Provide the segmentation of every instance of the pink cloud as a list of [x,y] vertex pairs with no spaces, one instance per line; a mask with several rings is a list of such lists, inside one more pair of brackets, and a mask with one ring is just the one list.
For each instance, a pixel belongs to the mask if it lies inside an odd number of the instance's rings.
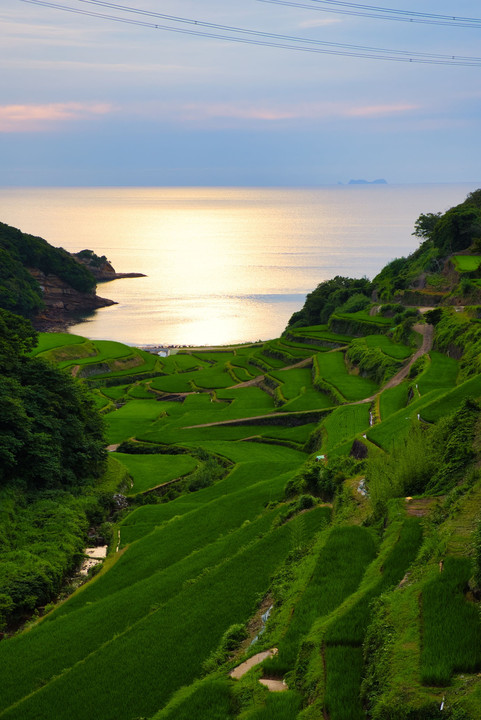
[[190,105],[182,107],[182,119],[187,122],[195,121],[224,120],[229,120],[271,122],[276,122],[294,120],[311,120],[343,115],[345,110],[334,103],[290,103],[286,105],[279,105],[266,103],[260,104],[236,103],[208,103],[206,104]]
[[419,108],[419,106],[407,104],[394,104],[390,105],[376,105],[359,107],[350,109],[347,114],[354,117],[363,117],[370,118],[383,117],[393,115],[403,114]]
[[54,125],[68,121],[77,120],[91,116],[104,115],[112,112],[113,108],[110,104],[94,103],[80,103],[71,102],[67,103],[60,103],[20,105],[6,105],[0,106],[0,133],[43,131],[48,130]]
[[271,123],[294,120],[317,121],[326,120],[330,118],[361,118],[372,119],[392,116],[403,115],[420,108],[413,104],[400,104],[371,105],[352,107],[347,103],[328,102],[321,102],[278,104],[266,102],[258,104],[240,103],[203,103],[184,106],[181,111],[180,119],[186,122],[219,121],[257,121]]
[[198,113],[202,114],[205,118],[224,118],[248,120],[261,120],[270,121],[290,119],[298,117],[299,113],[294,109],[279,109],[259,106],[255,105],[238,106],[232,104],[214,103],[215,104],[206,105],[201,108],[185,108],[188,110],[193,109]]

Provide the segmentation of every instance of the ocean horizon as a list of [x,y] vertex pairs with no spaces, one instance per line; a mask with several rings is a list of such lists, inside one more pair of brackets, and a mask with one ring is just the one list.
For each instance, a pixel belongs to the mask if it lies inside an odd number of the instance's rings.
[[222,345],[271,339],[281,334],[293,312],[301,309],[305,298],[319,283],[337,275],[373,278],[389,260],[411,253],[420,243],[412,234],[418,214],[443,211],[463,201],[467,194],[479,186],[475,183],[423,185],[341,185],[310,188],[117,187],[21,188],[0,188],[0,220],[74,253],[87,248],[109,259],[117,272],[143,272],[147,277],[116,280],[98,285],[97,293],[119,304],[96,311],[93,315],[70,328],[70,332],[94,339],[116,340],[133,345]]

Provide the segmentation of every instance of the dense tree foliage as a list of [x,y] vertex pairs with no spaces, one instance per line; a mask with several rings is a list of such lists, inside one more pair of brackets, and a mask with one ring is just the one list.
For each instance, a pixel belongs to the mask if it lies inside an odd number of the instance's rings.
[[289,327],[296,327],[327,323],[331,314],[351,299],[351,304],[346,311],[353,312],[362,308],[369,304],[369,297],[373,286],[367,278],[357,279],[338,276],[323,282],[312,292],[308,294],[303,309],[293,314],[289,321]]
[[35,268],[47,274],[54,274],[80,292],[91,292],[95,287],[95,280],[92,274],[85,266],[74,260],[70,254],[61,248],[54,248],[41,238],[26,234],[17,229],[0,222],[0,307],[31,318],[43,305],[41,288],[37,281],[28,272],[27,268]]
[[421,214],[415,222],[413,235],[423,238],[428,239],[430,238],[434,229],[442,214],[443,213],[437,212],[439,213],[433,213]]
[[34,609],[38,604],[47,602],[58,589],[65,573],[80,558],[91,500],[79,495],[104,469],[105,455],[102,422],[85,387],[64,372],[39,359],[26,355],[36,345],[36,334],[28,321],[5,310],[0,311],[0,484],[0,628],[8,620],[18,618]]
[[108,262],[106,255],[99,256],[93,251],[89,249],[85,249],[75,254],[75,258],[76,257],[89,267],[98,268],[103,267],[101,266]]
[[102,467],[105,455],[101,421],[85,388],[67,374],[39,359],[27,357],[24,353],[35,344],[35,334],[27,322],[5,311],[0,311],[0,395],[2,410],[0,421],[0,484],[6,484],[21,478],[22,482],[34,487],[58,487],[77,484],[89,475],[97,475]]
[[414,235],[424,239],[419,248],[407,257],[396,259],[386,265],[374,279],[373,283],[381,299],[390,300],[396,292],[411,287],[422,273],[435,273],[442,270],[445,258],[450,255],[467,249],[481,237],[481,190],[477,190],[468,195],[465,201],[443,213],[433,213],[421,214],[415,223]]
[[0,306],[6,309],[28,317],[35,315],[43,306],[42,294],[41,289],[38,283],[30,274],[20,261],[13,256],[10,252],[0,247]]
[[432,230],[431,237],[435,247],[439,250],[441,256],[445,256],[468,249],[475,239],[481,237],[481,210],[471,205],[464,203],[447,211],[438,221]]

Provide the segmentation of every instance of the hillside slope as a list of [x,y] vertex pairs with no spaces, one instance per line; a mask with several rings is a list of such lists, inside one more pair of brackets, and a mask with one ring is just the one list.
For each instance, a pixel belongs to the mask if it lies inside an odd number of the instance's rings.
[[[476,239],[471,237],[469,246],[445,258],[463,257],[449,291],[451,300],[429,311],[392,302],[373,302],[370,282],[333,279],[322,299],[331,303],[328,316],[307,326],[299,316],[280,339],[232,348],[183,349],[163,359],[122,344],[54,333],[41,334],[29,356],[59,366],[57,372],[81,378],[105,421],[110,473],[124,480],[124,496],[115,495],[111,481],[100,494],[109,516],[90,514],[94,544],[109,543],[108,558],[70,598],[45,607],[41,601],[30,628],[0,641],[0,718],[11,720],[192,720],[479,720],[481,703],[481,364],[481,309],[457,294],[465,267],[476,267]],[[29,514],[31,498],[10,498],[8,517],[0,516],[0,535],[23,552],[43,549],[27,529],[44,518]],[[23,535],[8,524],[21,507]],[[249,670],[232,673],[249,659]],[[390,269],[395,293],[400,282]],[[40,525],[58,534],[59,526]],[[441,218],[429,218],[430,230]]]
[[77,316],[115,303],[99,297],[95,294],[96,280],[91,271],[62,248],[54,248],[41,238],[26,234],[12,227],[0,222],[0,307],[33,320],[38,330],[56,326],[60,328]]

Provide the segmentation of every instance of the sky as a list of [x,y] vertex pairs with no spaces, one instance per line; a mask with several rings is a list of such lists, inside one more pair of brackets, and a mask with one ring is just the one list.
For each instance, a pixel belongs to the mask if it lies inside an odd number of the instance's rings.
[[[394,20],[400,14],[376,12],[381,18],[359,16],[366,4],[356,0],[347,4],[330,0],[276,0],[136,0],[98,5],[79,0],[52,0],[44,6],[17,0],[2,0],[0,10],[0,186],[80,186],[84,185],[157,186],[315,186],[383,178],[390,183],[431,183],[476,182],[481,178],[481,7],[477,0],[373,0],[375,7],[411,12],[480,19],[466,27]],[[431,64],[434,56],[480,58],[472,65]],[[121,18],[129,23],[67,11],[60,8]],[[402,62],[385,59],[385,55],[401,58]],[[353,50],[352,46],[384,50]],[[178,18],[154,17],[150,12]],[[278,35],[304,39],[278,39]]]

